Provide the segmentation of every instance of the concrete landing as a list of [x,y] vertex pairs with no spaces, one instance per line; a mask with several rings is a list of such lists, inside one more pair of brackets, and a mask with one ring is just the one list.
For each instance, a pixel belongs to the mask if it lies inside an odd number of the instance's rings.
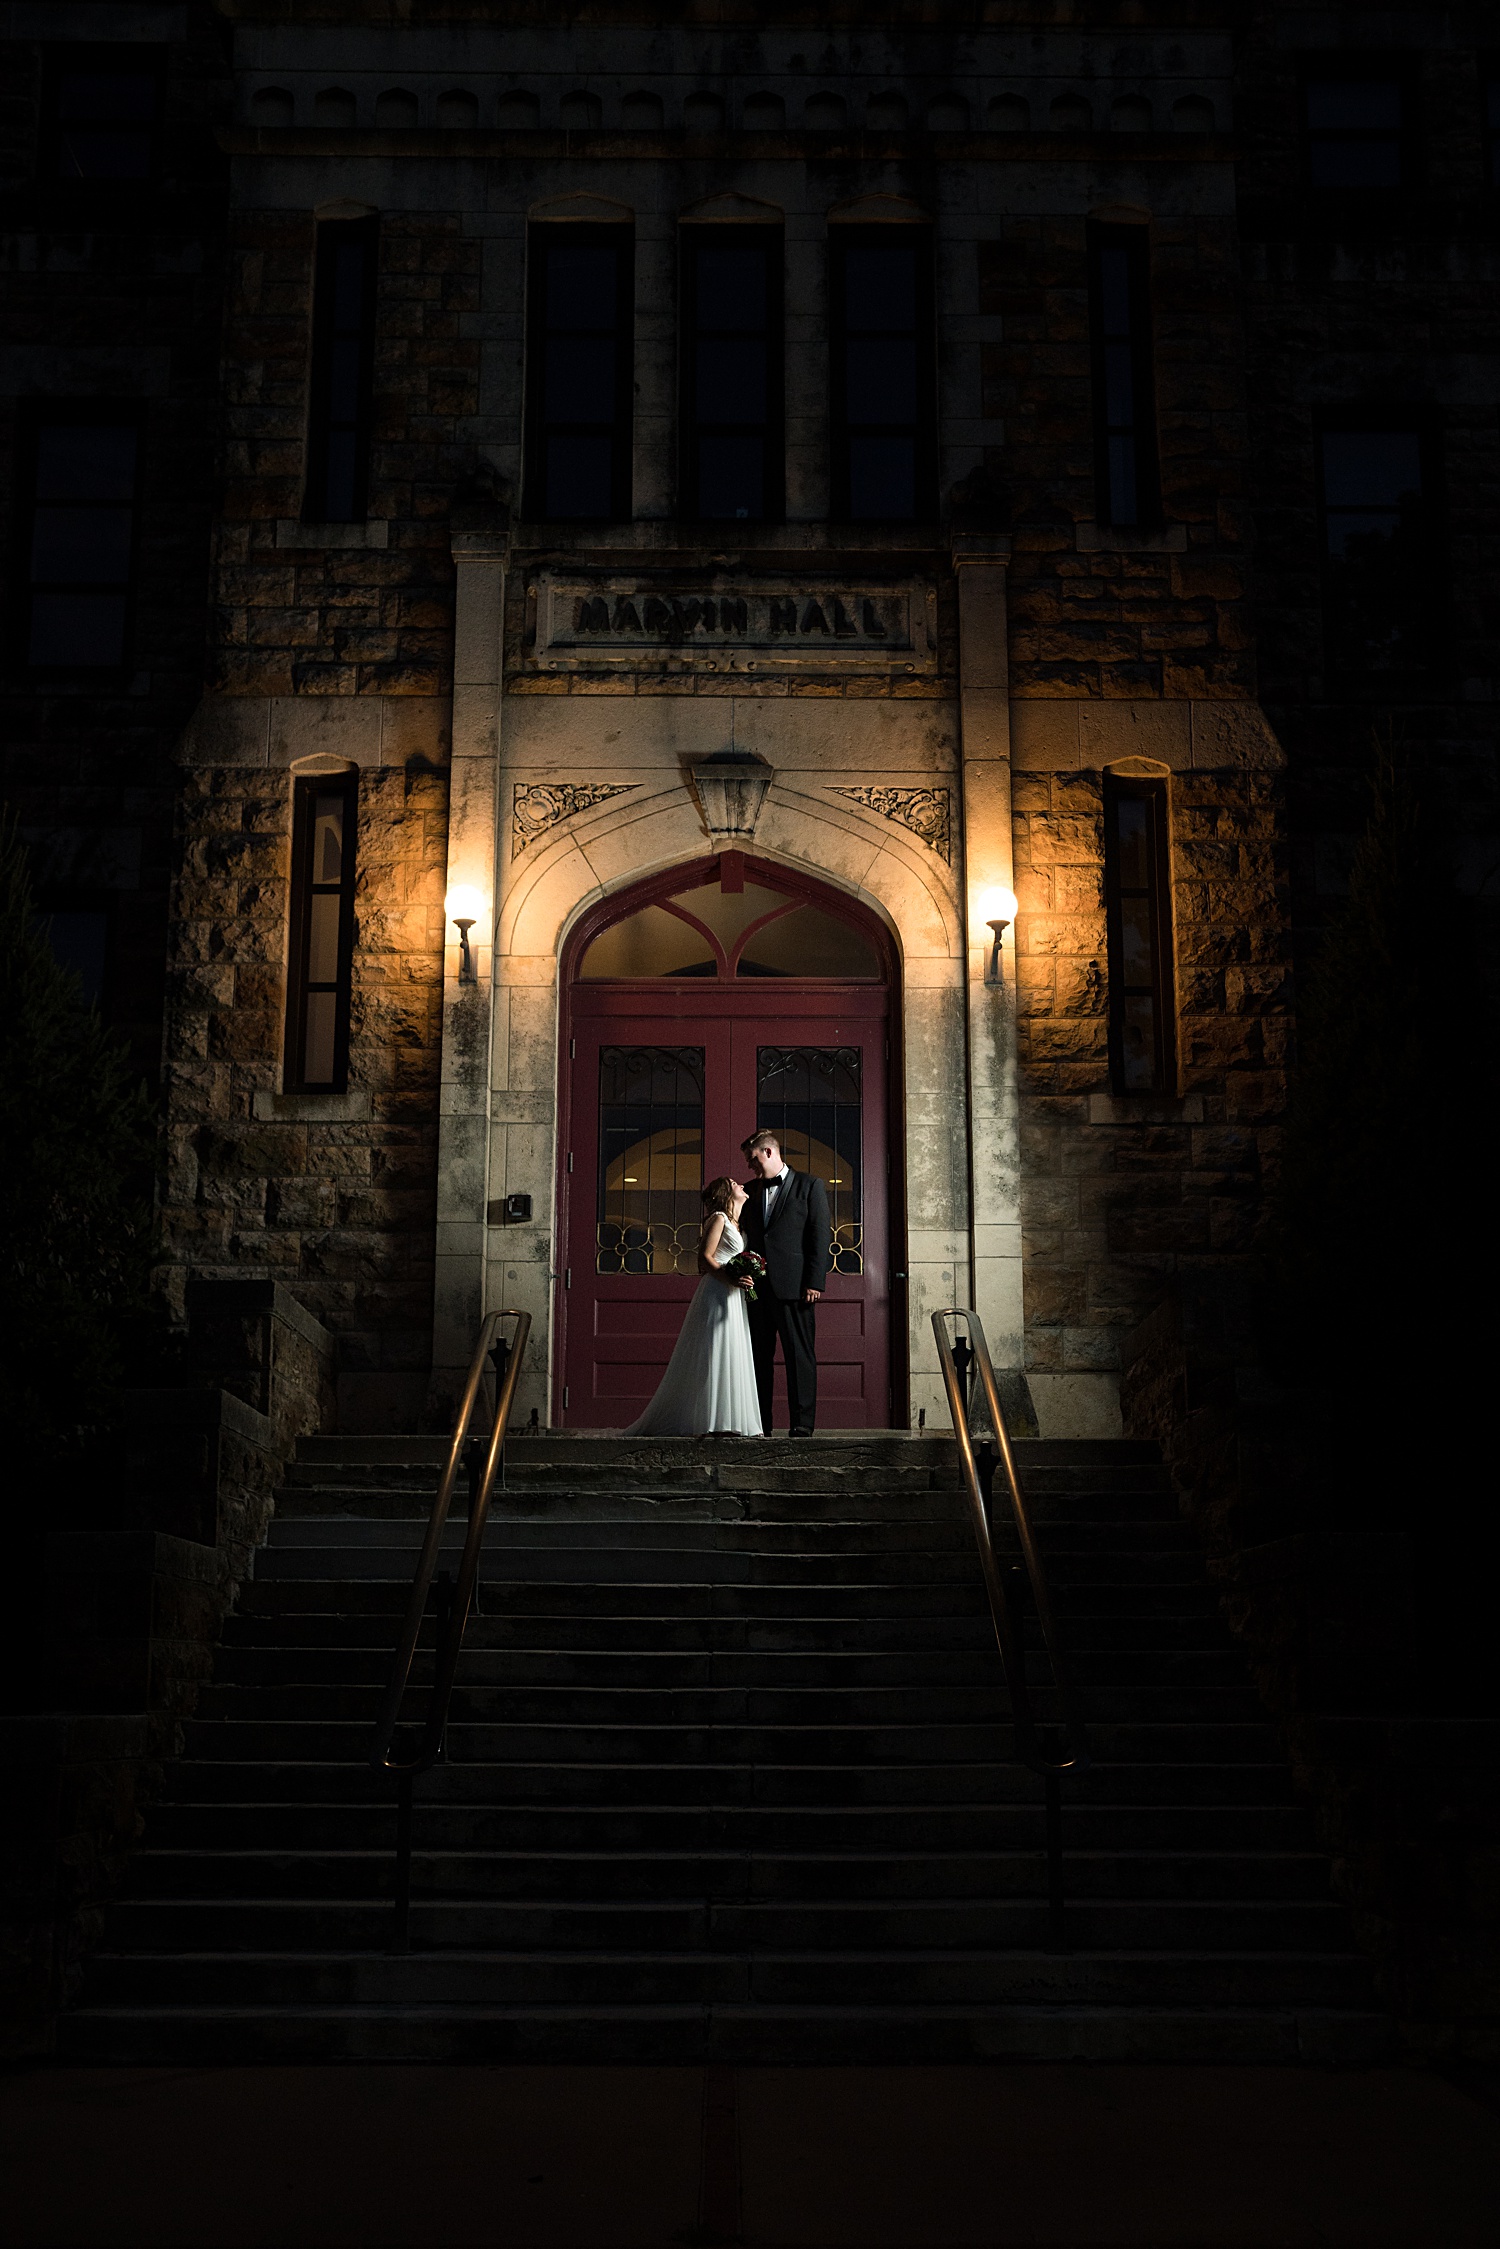
[[0,2242],[7,2249],[176,2249],[353,2249],[692,2249],[1115,2249],[1445,2248],[1495,2242],[1500,2205],[1500,2114],[1436,2075],[1399,2070],[1062,2066],[1050,2067],[807,2069],[369,2067],[37,2070],[0,2080]]

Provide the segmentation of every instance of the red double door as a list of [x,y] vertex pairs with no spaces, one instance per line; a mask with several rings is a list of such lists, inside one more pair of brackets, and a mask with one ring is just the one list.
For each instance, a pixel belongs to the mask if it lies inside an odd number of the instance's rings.
[[[628,980],[571,985],[565,1084],[558,1422],[571,1427],[622,1427],[642,1411],[659,1382],[697,1282],[695,1250],[701,1219],[700,1186],[715,1175],[748,1176],[740,1144],[754,1128],[773,1126],[793,1167],[815,1171],[829,1186],[832,1264],[817,1314],[818,1424],[824,1428],[888,1427],[892,1422],[888,986],[780,975],[769,988],[765,981]],[[784,1375],[777,1353],[776,1427],[787,1427]]]

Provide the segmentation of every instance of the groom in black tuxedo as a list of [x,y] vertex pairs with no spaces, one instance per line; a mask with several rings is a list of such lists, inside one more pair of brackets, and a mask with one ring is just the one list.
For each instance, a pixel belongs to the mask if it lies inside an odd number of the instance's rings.
[[830,1257],[830,1219],[826,1187],[821,1180],[786,1166],[776,1134],[763,1130],[741,1145],[753,1173],[742,1223],[747,1248],[766,1258],[767,1272],[749,1309],[753,1350],[764,1433],[771,1435],[775,1350],[779,1338],[785,1363],[791,1436],[811,1436],[815,1422],[817,1375],[815,1344],[816,1309],[827,1275]]

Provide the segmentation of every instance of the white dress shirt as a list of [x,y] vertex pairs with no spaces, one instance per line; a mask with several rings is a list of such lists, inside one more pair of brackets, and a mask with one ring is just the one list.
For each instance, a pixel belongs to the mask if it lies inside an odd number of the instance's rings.
[[774,1209],[782,1182],[790,1176],[791,1167],[783,1163],[782,1171],[768,1181],[763,1209],[763,1223],[768,1223]]

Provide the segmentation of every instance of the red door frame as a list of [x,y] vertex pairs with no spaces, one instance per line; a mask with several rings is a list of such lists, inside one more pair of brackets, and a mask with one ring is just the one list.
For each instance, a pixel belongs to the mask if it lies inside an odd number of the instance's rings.
[[[552,1425],[570,1425],[562,1394],[568,1383],[570,1295],[565,1281],[574,1267],[593,1270],[593,1219],[584,1240],[573,1243],[570,1178],[589,1181],[588,1202],[592,1214],[597,1113],[573,1114],[579,1037],[595,1052],[600,1043],[689,1044],[732,1049],[734,1024],[764,1021],[773,1008],[788,1018],[786,1043],[806,1043],[792,1035],[798,1015],[826,1021],[836,1015],[885,1038],[884,1147],[866,1151],[885,1158],[887,1218],[883,1307],[887,1329],[889,1422],[904,1426],[907,1410],[904,1166],[899,950],[885,926],[865,906],[809,875],[745,855],[739,860],[743,875],[796,901],[804,901],[853,924],[876,951],[884,971],[882,984],[822,978],[779,978],[775,980],[623,979],[591,985],[576,980],[583,953],[600,930],[645,906],[715,879],[722,863],[717,856],[679,864],[600,901],[581,917],[563,949],[560,1005],[556,1311]],[[738,1151],[705,1146],[705,1166],[739,1168]],[[867,1165],[867,1195],[879,1182]],[[694,1284],[684,1278],[681,1295],[685,1304]],[[753,1063],[747,1090],[753,1113]]]

